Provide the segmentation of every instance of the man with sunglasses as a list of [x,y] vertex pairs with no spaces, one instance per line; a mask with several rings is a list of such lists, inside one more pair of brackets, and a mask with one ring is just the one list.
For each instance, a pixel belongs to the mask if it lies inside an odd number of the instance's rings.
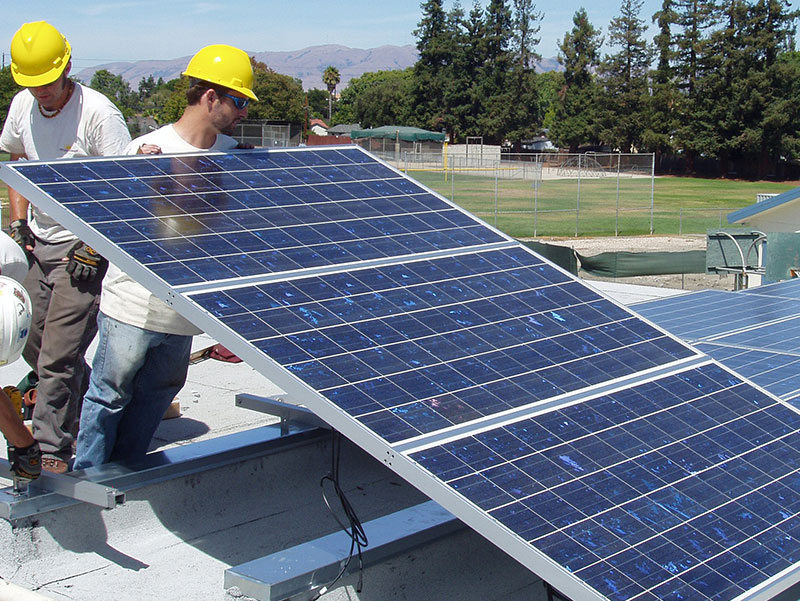
[[[135,462],[144,456],[164,413],[186,380],[192,336],[202,332],[112,264],[104,280],[98,320],[99,344],[94,359],[90,385],[83,402],[74,469],[82,469],[111,461]],[[248,102],[258,99],[252,90],[254,76],[249,56],[243,51],[227,45],[212,45],[202,49],[192,58],[183,75],[191,78],[187,94],[188,105],[178,121],[136,139],[128,146],[128,154],[193,153],[209,150],[229,150],[238,145],[230,135],[239,121],[247,116]]]
[[[14,190],[9,188],[10,235],[25,252],[31,268],[23,282],[33,304],[33,321],[23,356],[32,370],[28,382],[38,380],[33,421],[34,436],[41,446],[43,469],[55,472],[66,472],[71,457],[81,398],[88,384],[89,372],[83,355],[95,335],[99,295],[106,263],[100,255]],[[40,21],[23,24],[11,40],[11,73],[15,82],[24,88],[12,100],[0,139],[0,147],[11,155],[12,160],[49,160],[74,157],[121,154],[130,142],[130,136],[122,114],[105,96],[70,79],[71,47],[65,37],[51,24]]]

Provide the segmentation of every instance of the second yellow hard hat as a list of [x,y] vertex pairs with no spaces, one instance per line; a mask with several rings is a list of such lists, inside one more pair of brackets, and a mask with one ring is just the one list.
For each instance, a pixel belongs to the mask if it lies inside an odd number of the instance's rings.
[[183,75],[195,78],[225,87],[238,92],[253,100],[258,100],[252,89],[254,76],[249,56],[244,51],[229,45],[219,44],[204,47],[195,54],[190,61]]

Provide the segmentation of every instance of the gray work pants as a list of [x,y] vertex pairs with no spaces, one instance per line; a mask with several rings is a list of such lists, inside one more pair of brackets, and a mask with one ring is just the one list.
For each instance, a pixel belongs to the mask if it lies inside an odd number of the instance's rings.
[[77,241],[50,244],[37,240],[33,253],[33,264],[23,284],[31,297],[33,312],[30,333],[22,356],[39,377],[36,402],[32,420],[34,436],[39,443],[43,453],[53,454],[65,460],[72,456],[72,446],[77,434],[80,404],[89,381],[89,368],[84,359],[85,352],[97,332],[97,317],[102,280],[102,274],[90,282],[79,282],[72,279],[65,269],[67,263],[62,260]]

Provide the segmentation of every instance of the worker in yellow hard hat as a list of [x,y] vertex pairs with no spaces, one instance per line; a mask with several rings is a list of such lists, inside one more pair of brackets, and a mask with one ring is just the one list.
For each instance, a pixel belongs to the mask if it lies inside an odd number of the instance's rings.
[[[43,452],[42,468],[58,472],[66,471],[71,458],[80,398],[88,383],[88,369],[83,356],[96,331],[96,317],[101,284],[107,262],[51,217],[39,210],[13,189],[9,189],[10,235],[27,254],[31,268],[23,283],[33,302],[33,322],[23,356],[32,369],[27,380],[38,382],[33,420],[34,435]],[[0,138],[0,148],[11,154],[11,159],[49,160],[72,157],[121,154],[130,141],[130,135],[121,113],[105,96],[70,79],[72,49],[66,38],[50,23],[39,21],[23,24],[11,40],[11,72],[15,81],[25,88],[13,98]]]
[[[83,401],[74,469],[83,469],[112,461],[136,462],[144,456],[163,415],[185,382],[193,336],[202,332],[112,263],[104,280],[98,320],[99,341],[94,360],[89,388]],[[243,50],[227,45],[212,45],[202,49],[192,58],[183,74],[190,78],[186,108],[179,120],[133,140],[127,149],[127,153],[195,153],[207,150],[227,150],[237,147],[237,141],[229,136],[238,122],[246,117],[250,101],[257,100],[252,88],[254,78],[250,58]],[[180,227],[192,227],[189,222],[173,225],[181,232]],[[171,199],[178,204],[185,195],[177,194]]]

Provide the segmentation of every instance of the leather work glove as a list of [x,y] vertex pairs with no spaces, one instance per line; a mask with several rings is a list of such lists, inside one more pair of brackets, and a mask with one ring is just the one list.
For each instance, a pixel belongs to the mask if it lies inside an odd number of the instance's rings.
[[11,469],[17,477],[29,480],[34,480],[40,476],[41,472],[41,452],[38,442],[34,442],[33,444],[27,447],[21,448],[8,445],[8,459]]
[[10,236],[23,250],[27,252],[29,247],[33,248],[36,244],[36,240],[34,235],[28,224],[27,219],[20,219],[10,222]]
[[99,274],[104,275],[108,263],[106,259],[100,255],[92,248],[82,242],[78,242],[69,252],[67,256],[68,260],[66,271],[70,274],[73,279],[80,281],[93,281]]

